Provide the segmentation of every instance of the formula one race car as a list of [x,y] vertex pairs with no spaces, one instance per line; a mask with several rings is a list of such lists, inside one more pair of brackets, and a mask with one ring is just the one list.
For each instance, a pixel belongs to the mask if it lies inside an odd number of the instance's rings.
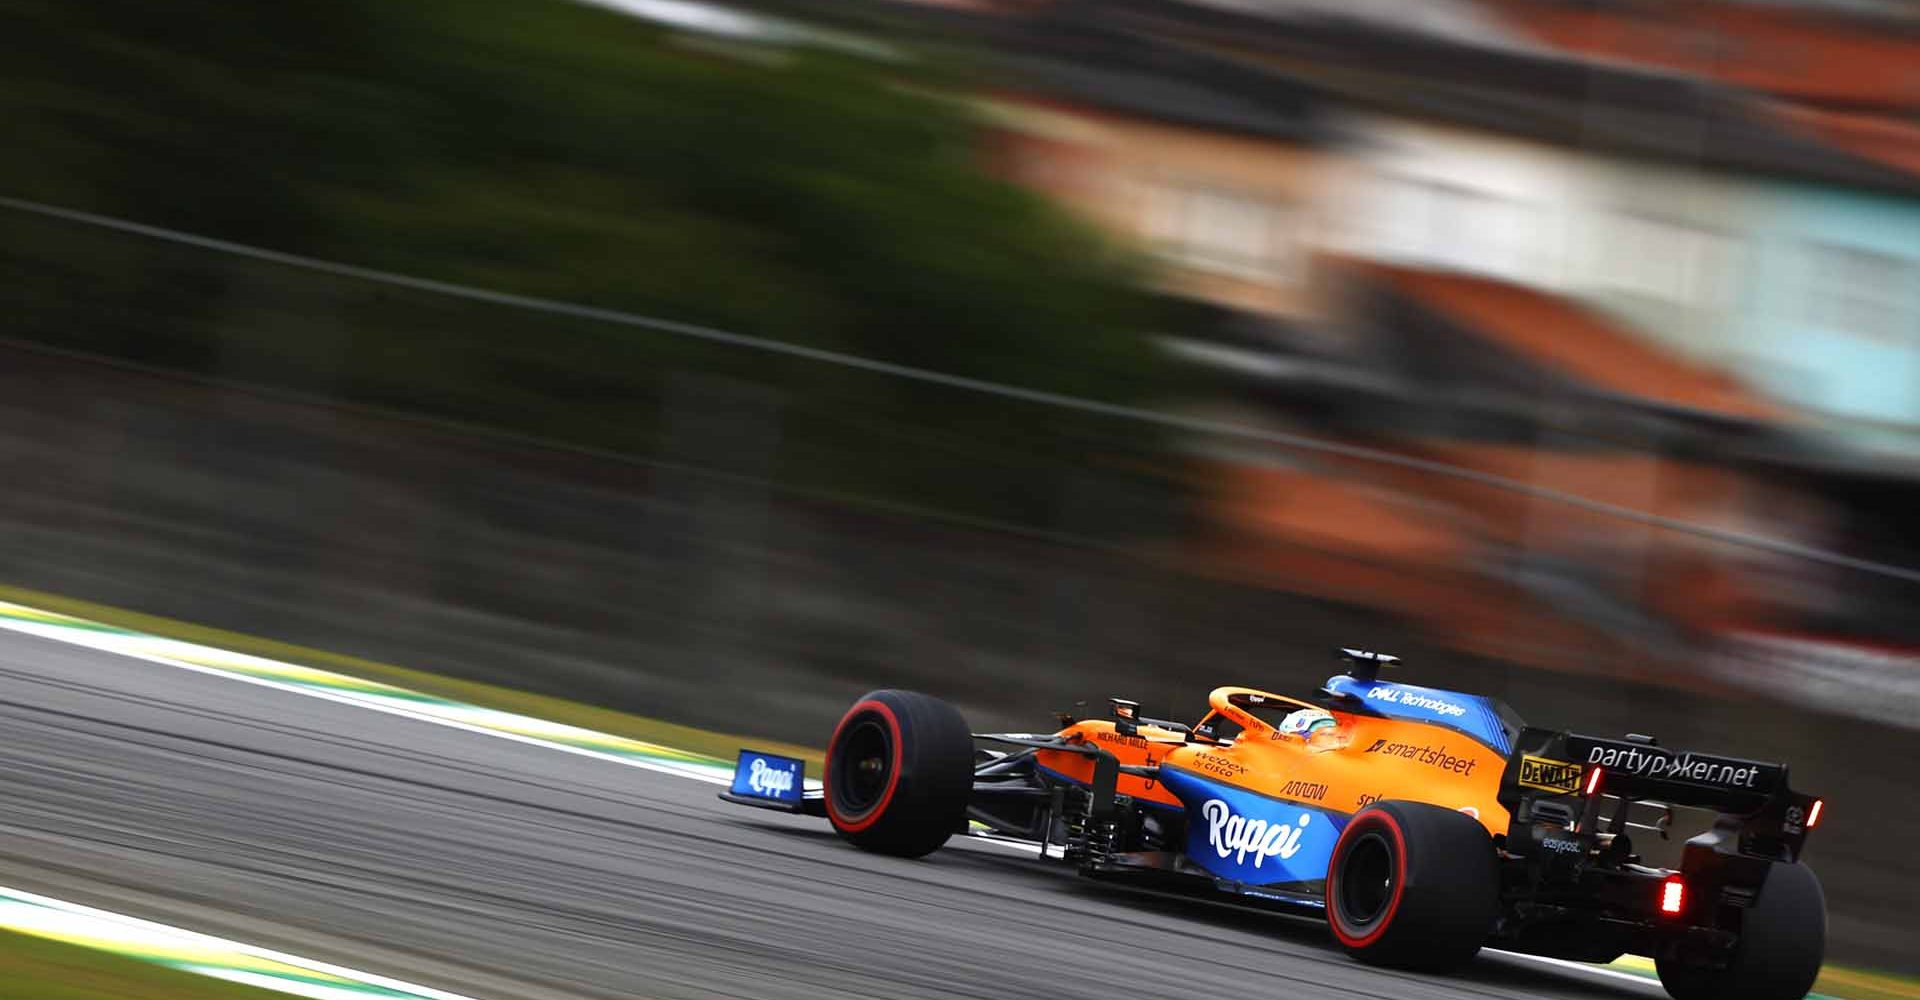
[[[1350,666],[1306,700],[1238,686],[1211,691],[1209,712],[1193,726],[1139,716],[1137,703],[1114,698],[1110,720],[1063,720],[1056,734],[973,734],[954,707],[924,694],[888,690],[869,693],[848,710],[830,739],[822,788],[807,790],[801,761],[743,750],[727,800],[826,817],[845,840],[870,851],[908,857],[928,854],[957,833],[1024,840],[1090,876],[1230,899],[1253,906],[1322,912],[1339,946],[1364,963],[1433,971],[1463,964],[1483,947],[1603,963],[1628,952],[1653,958],[1665,989],[1677,1000],[1799,998],[1808,992],[1822,963],[1827,912],[1820,882],[1799,859],[1809,832],[1821,821],[1822,800],[1790,790],[1784,765],[1669,750],[1647,735],[1610,739],[1523,726],[1505,706],[1488,698],[1379,680],[1393,656],[1343,649]],[[1678,870],[1643,865],[1631,838],[1640,832],[1665,837],[1677,807],[1716,813],[1711,830],[1686,841]]]

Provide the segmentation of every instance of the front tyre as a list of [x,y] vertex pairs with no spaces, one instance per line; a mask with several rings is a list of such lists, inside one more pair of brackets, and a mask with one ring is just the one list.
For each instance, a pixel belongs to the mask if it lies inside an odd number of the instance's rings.
[[1498,906],[1498,875],[1495,849],[1483,825],[1463,813],[1424,803],[1391,801],[1374,804],[1354,816],[1336,844],[1326,880],[1325,896],[1328,924],[1336,940],[1354,958],[1370,964],[1414,970],[1443,970],[1464,964],[1474,956],[1490,934]]
[[956,708],[939,699],[911,691],[881,690],[866,694],[849,709],[836,728],[828,748],[824,780],[824,796],[829,820],[840,837],[865,850],[902,857],[921,857],[938,848],[965,824],[973,774],[973,743],[968,725]]
[[1663,987],[1676,1000],[1704,1000],[1721,997],[1738,997],[1744,1000],[1798,1000],[1811,990],[1823,961],[1827,909],[1821,884],[1810,868],[1800,863],[1771,865],[1754,904],[1743,911],[1739,937],[1725,968],[1713,968],[1676,959],[1656,958],[1656,967]]

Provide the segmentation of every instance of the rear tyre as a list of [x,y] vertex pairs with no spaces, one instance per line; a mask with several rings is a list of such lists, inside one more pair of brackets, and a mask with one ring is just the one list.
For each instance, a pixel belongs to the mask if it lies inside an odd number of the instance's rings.
[[830,822],[842,838],[865,850],[902,857],[920,857],[940,847],[964,825],[973,776],[973,742],[966,721],[952,705],[933,697],[909,691],[881,690],[864,695],[844,714],[829,743],[824,779],[824,796]]
[[1491,932],[1498,905],[1497,858],[1490,838],[1482,824],[1463,813],[1424,803],[1391,801],[1374,804],[1354,816],[1335,845],[1325,887],[1326,913],[1332,935],[1352,957],[1370,964],[1413,970],[1443,970],[1464,964],[1476,954]]
[[1754,905],[1744,910],[1739,937],[1726,968],[1711,968],[1677,959],[1656,958],[1656,967],[1663,986],[1674,1000],[1707,1000],[1720,997],[1738,997],[1744,1000],[1797,1000],[1810,992],[1823,961],[1826,926],[1826,908],[1823,890],[1815,874],[1802,863],[1771,865]]

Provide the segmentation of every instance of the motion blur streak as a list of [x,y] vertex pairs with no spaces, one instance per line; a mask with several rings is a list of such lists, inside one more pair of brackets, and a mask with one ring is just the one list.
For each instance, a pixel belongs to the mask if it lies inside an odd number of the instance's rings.
[[637,327],[780,354],[1003,397],[1326,454],[1455,478],[1630,521],[1719,541],[1904,580],[1920,581],[1920,570],[1885,564],[1770,538],[1743,534],[1657,515],[1455,465],[1249,426],[1197,419],[899,365],[867,357],[810,349],[793,344],[568,302],[533,298],[309,258],[1,196],[0,206],[291,266],[499,305]]

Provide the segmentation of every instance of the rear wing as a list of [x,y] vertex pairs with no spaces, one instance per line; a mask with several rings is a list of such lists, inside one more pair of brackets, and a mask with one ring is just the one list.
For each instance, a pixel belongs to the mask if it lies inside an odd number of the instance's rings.
[[[1574,824],[1585,834],[1598,830],[1601,797],[1614,798],[1620,807],[1636,803],[1710,810],[1720,815],[1717,826],[1738,830],[1738,852],[1753,856],[1796,860],[1810,828],[1818,822],[1820,801],[1790,788],[1786,765],[1663,748],[1649,737],[1633,736],[1620,740],[1528,727],[1522,730],[1502,776],[1499,799],[1518,818],[1536,811],[1520,807],[1549,800],[1570,808],[1552,810],[1580,817]],[[1624,811],[1616,811],[1616,825],[1624,825]]]

